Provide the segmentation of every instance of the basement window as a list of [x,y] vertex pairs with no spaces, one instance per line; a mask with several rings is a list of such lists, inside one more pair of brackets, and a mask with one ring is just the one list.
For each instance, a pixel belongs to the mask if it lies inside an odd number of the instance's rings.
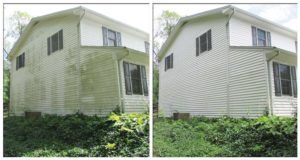
[[16,61],[16,70],[17,70],[24,67],[25,65],[25,52],[21,54],[22,55],[17,56]]
[[275,95],[278,96],[287,95],[297,97],[297,87],[296,72],[295,68],[296,67],[278,63],[277,62],[273,62],[273,69],[274,79]]
[[208,30],[208,31],[196,38],[196,56],[199,56],[199,54],[212,49],[211,34],[211,30]]
[[146,66],[138,65],[126,62],[123,62],[124,72],[125,83],[126,93],[128,95],[136,94],[139,95],[143,95],[148,96],[148,92],[147,79],[145,67]]
[[50,54],[62,49],[63,49],[63,30],[60,30],[60,31],[47,38],[47,54],[50,55]]
[[165,71],[169,69],[173,68],[173,53],[171,54],[165,58]]

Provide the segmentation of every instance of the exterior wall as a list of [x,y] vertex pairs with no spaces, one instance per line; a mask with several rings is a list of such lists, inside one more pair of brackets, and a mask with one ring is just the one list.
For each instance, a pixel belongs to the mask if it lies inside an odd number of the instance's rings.
[[265,58],[265,54],[263,50],[245,49],[230,49],[229,58],[229,88],[228,92],[229,96],[229,115],[233,117],[244,117],[251,118],[261,116],[268,111],[268,95],[267,68]]
[[86,46],[103,46],[102,27],[103,26],[107,27],[108,28],[121,33],[122,45],[123,46],[143,52],[145,52],[145,46],[144,42],[147,41],[149,42],[149,40],[142,37],[137,36],[117,28],[117,26],[113,26],[105,24],[103,24],[99,21],[91,20],[85,17],[81,21],[80,25],[81,39],[81,45]]
[[148,58],[131,55],[129,53],[129,56],[127,56],[122,60],[119,63],[120,69],[120,73],[119,73],[121,78],[122,90],[123,97],[124,111],[128,113],[138,112],[141,113],[149,110],[149,96],[139,95],[131,94],[133,95],[127,95],[126,92],[125,84],[124,73],[123,63],[124,61],[135,64],[140,65],[144,65],[145,67],[146,72],[147,76],[147,83],[149,92],[150,92],[149,85],[149,60]]
[[[79,109],[77,104],[78,98],[78,75],[77,64],[78,44],[79,40],[77,24],[78,24],[78,18],[74,16],[68,16],[57,19],[43,21],[35,25],[30,35],[24,43],[16,56],[12,59],[11,68],[11,102],[10,106],[12,111],[17,115],[22,115],[26,111],[40,111],[49,114],[63,114],[74,113]],[[63,29],[64,46],[62,50],[57,51],[48,56],[47,53],[47,38],[61,29]],[[25,52],[25,67],[16,71],[16,57],[22,53]]]
[[120,106],[119,102],[119,90],[117,66],[117,61],[113,58],[115,50],[111,49],[105,49],[89,47],[81,48],[80,53],[80,81],[81,79],[80,88],[80,102],[79,106],[81,106],[80,111],[86,114],[90,115],[94,115],[94,114],[106,116],[113,110]]
[[296,39],[293,38],[286,35],[284,35],[265,26],[262,26],[258,24],[254,24],[233,16],[230,20],[229,26],[230,38],[230,45],[235,46],[252,46],[252,35],[251,26],[253,25],[259,28],[270,32],[271,34],[271,45],[280,48],[293,52],[296,52],[295,43]]
[[279,96],[275,96],[274,78],[273,73],[273,61],[275,61],[279,63],[288,65],[293,66],[295,66],[296,70],[296,74],[298,74],[297,71],[297,58],[293,57],[294,56],[283,55],[279,55],[279,56],[275,58],[270,62],[269,63],[271,83],[272,93],[272,100],[273,106],[272,110],[274,115],[283,116],[289,116],[294,115],[297,110],[297,98],[296,98],[292,96],[285,95]]
[[[226,34],[226,22],[227,18],[219,16],[220,17],[210,17],[207,19],[201,19],[196,22],[190,22],[184,25],[182,29],[178,34],[174,41],[170,46],[166,53],[165,57],[173,53],[173,68],[165,71],[164,57],[160,62],[159,67],[159,79],[160,83],[159,88],[159,110],[167,117],[172,116],[172,113],[177,112],[188,112],[193,116],[200,115],[212,117],[227,115],[227,85],[228,51],[228,42]],[[196,56],[196,47],[195,42],[197,37],[209,30],[211,28],[212,38],[212,50],[202,53],[198,56]]]

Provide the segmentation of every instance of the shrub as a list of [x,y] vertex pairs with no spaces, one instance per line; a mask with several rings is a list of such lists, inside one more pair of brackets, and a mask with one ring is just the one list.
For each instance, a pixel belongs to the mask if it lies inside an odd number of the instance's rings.
[[[87,116],[80,114],[69,115],[63,116],[47,115],[38,119],[26,119],[23,117],[9,117],[4,120],[4,156],[70,156],[74,157],[91,156],[100,156],[104,157],[109,156],[148,156],[149,149],[149,133],[148,114],[125,114],[119,115],[112,113],[109,117],[105,118],[94,116]],[[117,121],[112,118],[117,117]]]

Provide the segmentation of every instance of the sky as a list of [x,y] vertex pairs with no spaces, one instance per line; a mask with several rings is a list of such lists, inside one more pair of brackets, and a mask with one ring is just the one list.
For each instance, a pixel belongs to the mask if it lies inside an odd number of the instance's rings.
[[[235,6],[239,8],[247,11],[256,15],[264,18],[269,20],[287,27],[293,30],[297,30],[297,5],[295,4],[233,4],[233,6]],[[209,10],[221,7],[228,5],[229,4],[158,4],[154,6],[154,18],[159,17],[161,14],[163,10],[167,10],[176,12],[177,13],[182,17],[191,15]],[[154,26],[154,28],[156,27],[158,26]]]

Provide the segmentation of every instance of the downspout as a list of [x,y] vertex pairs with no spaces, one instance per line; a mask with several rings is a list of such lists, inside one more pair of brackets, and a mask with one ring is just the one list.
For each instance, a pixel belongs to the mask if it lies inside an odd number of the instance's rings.
[[80,112],[82,111],[81,107],[80,103],[81,105],[81,99],[80,101],[81,93],[81,72],[80,68],[81,68],[80,62],[81,50],[81,30],[80,25],[81,21],[85,14],[85,9],[83,9],[83,13],[80,15],[78,25],[78,37],[79,55],[77,59],[78,69],[77,67],[78,75],[78,83],[77,98],[78,102],[77,103],[77,107]]
[[116,58],[117,72],[118,82],[118,86],[119,90],[118,88],[119,103],[121,112],[123,113],[125,112],[124,103],[124,98],[122,86],[122,75],[120,74],[121,72],[120,61],[129,55],[129,50],[127,50],[126,54],[120,57],[121,58]]
[[279,55],[280,53],[279,49],[278,51],[277,49],[277,53],[273,56],[270,58],[266,60],[267,65],[267,69],[268,73],[267,72],[268,77],[268,81],[266,82],[268,82],[267,87],[268,85],[268,90],[269,96],[268,94],[269,109],[269,115],[273,115],[273,107],[272,92],[272,87],[270,86],[272,83],[270,75],[271,71],[270,70],[269,62]]
[[229,65],[230,61],[229,63],[230,59],[229,61],[230,48],[229,50],[230,42],[229,26],[229,22],[235,11],[235,8],[230,8],[232,9],[232,13],[229,16],[226,23],[226,29],[227,39],[228,45],[227,60],[227,73],[226,77],[227,81],[226,84],[227,98],[226,111],[228,116],[230,116],[230,108],[229,103],[230,97],[229,84],[230,86],[229,81]]

